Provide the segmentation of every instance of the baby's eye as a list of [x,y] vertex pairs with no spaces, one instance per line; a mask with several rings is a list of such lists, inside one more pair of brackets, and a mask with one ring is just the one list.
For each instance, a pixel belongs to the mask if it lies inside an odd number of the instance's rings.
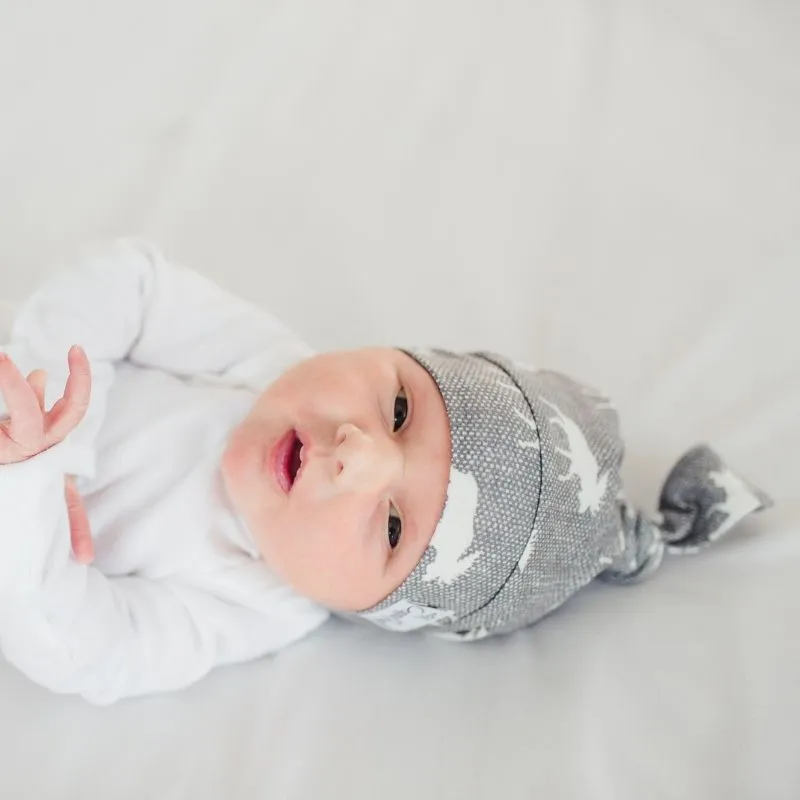
[[402,523],[400,518],[397,514],[394,506],[390,506],[390,511],[388,519],[388,525],[387,529],[389,545],[392,550],[396,548],[400,540],[402,529]]
[[408,402],[404,391],[402,388],[395,397],[394,406],[394,432],[398,432],[404,425],[408,414]]

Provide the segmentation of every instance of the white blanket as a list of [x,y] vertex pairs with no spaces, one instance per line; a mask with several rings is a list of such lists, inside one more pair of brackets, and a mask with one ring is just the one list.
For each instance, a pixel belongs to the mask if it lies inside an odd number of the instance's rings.
[[712,0],[601,4],[571,0],[378,3],[151,0],[112,3],[0,0],[0,274],[3,302],[17,303],[57,262],[91,239],[136,233],[284,318],[316,348],[388,343],[487,348],[573,373],[614,395],[629,443],[626,480],[633,499],[652,509],[664,471],[694,441],[709,440],[730,463],[773,495],[777,506],[704,555],[670,561],[648,584],[635,588],[594,587],[547,621],[508,639],[464,646],[336,624],[277,657],[222,671],[185,693],[100,709],[48,694],[0,663],[0,798],[89,798],[464,798],[794,800],[800,795],[800,321],[800,21],[795,4]]

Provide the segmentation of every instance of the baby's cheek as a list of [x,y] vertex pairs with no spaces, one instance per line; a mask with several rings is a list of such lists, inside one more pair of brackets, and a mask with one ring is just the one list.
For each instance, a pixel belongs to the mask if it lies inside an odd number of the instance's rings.
[[368,583],[381,571],[372,564],[376,554],[368,552],[369,540],[365,540],[363,527],[354,516],[354,511],[346,502],[328,501],[319,502],[297,495],[292,497],[291,507],[283,517],[283,524],[277,547],[281,568],[275,570],[300,593],[324,604],[345,608],[362,601],[365,591],[370,598],[372,590]]
[[234,495],[240,497],[255,490],[257,484],[261,482],[263,454],[257,441],[242,429],[233,434],[227,445],[221,460],[221,471],[226,484],[232,489]]

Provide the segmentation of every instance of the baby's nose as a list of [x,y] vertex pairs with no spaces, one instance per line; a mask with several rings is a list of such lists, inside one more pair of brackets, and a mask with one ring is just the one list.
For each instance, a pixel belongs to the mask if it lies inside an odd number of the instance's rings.
[[369,434],[351,423],[343,423],[337,430],[335,440],[335,461],[337,481],[344,487],[362,491],[382,489],[392,481],[401,465],[396,445],[386,437]]
[[337,429],[335,437],[335,445],[338,450],[347,440],[352,438],[361,434],[360,429],[355,425],[351,423],[342,423]]

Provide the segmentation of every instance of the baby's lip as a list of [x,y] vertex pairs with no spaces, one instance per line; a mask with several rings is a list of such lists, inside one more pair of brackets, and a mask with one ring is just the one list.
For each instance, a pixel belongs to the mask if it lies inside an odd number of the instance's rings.
[[270,460],[272,473],[279,488],[286,494],[290,493],[293,486],[299,478],[303,467],[303,437],[294,429],[290,429],[278,440],[273,448]]

